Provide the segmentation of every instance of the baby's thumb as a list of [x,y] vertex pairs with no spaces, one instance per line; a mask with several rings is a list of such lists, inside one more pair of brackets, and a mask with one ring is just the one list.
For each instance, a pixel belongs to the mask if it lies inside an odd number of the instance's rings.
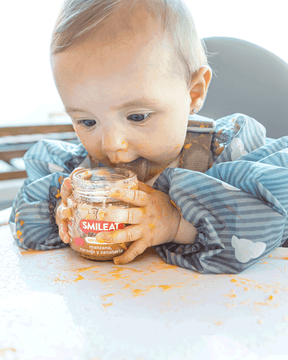
[[57,217],[62,220],[67,219],[71,217],[71,213],[69,208],[62,202],[58,207],[56,213],[56,219]]

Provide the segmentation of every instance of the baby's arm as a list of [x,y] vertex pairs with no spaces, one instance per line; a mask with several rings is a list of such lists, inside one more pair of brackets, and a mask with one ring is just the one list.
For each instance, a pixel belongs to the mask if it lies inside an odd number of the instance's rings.
[[28,177],[19,191],[13,203],[11,215],[9,220],[11,229],[17,244],[24,249],[46,250],[60,248],[67,245],[62,242],[58,235],[58,227],[55,221],[55,209],[60,200],[60,187],[63,179],[67,177],[84,159],[88,154],[81,144],[75,145],[53,140],[42,140],[34,145],[25,155],[24,158]]
[[288,211],[288,152],[288,137],[284,137],[257,149],[235,161],[228,161],[215,165],[204,174],[193,172],[183,169],[167,169],[161,174],[154,187],[168,193],[172,199],[182,210],[183,217],[197,228],[198,234],[194,243],[189,245],[163,244],[155,247],[156,251],[166,262],[204,273],[239,273],[254,264],[286,241],[288,237],[287,215]]

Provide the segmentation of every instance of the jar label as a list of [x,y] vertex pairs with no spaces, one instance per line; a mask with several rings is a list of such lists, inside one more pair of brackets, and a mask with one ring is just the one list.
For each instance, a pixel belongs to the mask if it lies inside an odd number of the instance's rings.
[[101,248],[100,249],[104,248],[103,247],[103,245],[108,245],[108,249],[112,250],[111,249],[110,247],[111,243],[101,242],[103,241],[99,242],[96,238],[92,237],[88,237],[88,235],[85,239],[85,241],[89,244],[94,244],[101,245]]
[[104,221],[93,220],[87,219],[82,219],[79,224],[80,225],[80,229],[86,234],[90,232],[96,233],[101,232],[111,232],[115,230],[122,229],[124,228],[124,223],[119,223]]

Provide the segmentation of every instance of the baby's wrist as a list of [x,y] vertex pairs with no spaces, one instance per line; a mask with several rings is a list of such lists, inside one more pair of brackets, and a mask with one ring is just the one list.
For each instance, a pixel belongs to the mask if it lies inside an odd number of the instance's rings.
[[172,225],[171,232],[170,236],[171,235],[172,236],[171,241],[175,241],[174,240],[179,230],[179,228],[181,220],[182,217],[180,213],[174,204],[173,204],[175,207],[174,212],[175,210],[173,220],[174,220],[172,224],[174,223],[174,225]]
[[197,230],[194,226],[194,225],[187,221],[181,216],[180,215],[180,219],[177,232],[176,233],[175,237],[172,241],[176,243],[185,244],[194,243],[197,235]]

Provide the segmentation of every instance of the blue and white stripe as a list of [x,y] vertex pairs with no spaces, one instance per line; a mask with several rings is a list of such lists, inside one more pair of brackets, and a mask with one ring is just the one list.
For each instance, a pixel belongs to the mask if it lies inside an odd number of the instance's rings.
[[[194,244],[185,244],[167,243],[154,248],[166,262],[203,273],[239,273],[254,264],[260,257],[269,253],[284,242],[288,237],[287,219],[288,201],[288,136],[274,141],[266,139],[265,128],[255,120],[242,114],[235,114],[216,121],[216,128],[211,146],[214,153],[214,165],[205,174],[184,169],[174,168],[165,169],[154,184],[154,188],[169,194],[172,200],[181,208],[182,216],[197,228],[198,234]],[[66,176],[83,161],[88,154],[82,145],[69,145],[56,141],[42,141],[30,149],[25,158],[29,178],[20,190],[14,202],[10,221],[13,226],[16,213],[20,213],[20,219],[25,222],[16,221],[16,229],[23,233],[23,243],[16,239],[20,247],[42,250],[66,246],[60,239],[54,217],[54,212],[57,201],[55,196],[60,187],[59,176]],[[223,146],[223,151],[219,156],[217,146]]]

